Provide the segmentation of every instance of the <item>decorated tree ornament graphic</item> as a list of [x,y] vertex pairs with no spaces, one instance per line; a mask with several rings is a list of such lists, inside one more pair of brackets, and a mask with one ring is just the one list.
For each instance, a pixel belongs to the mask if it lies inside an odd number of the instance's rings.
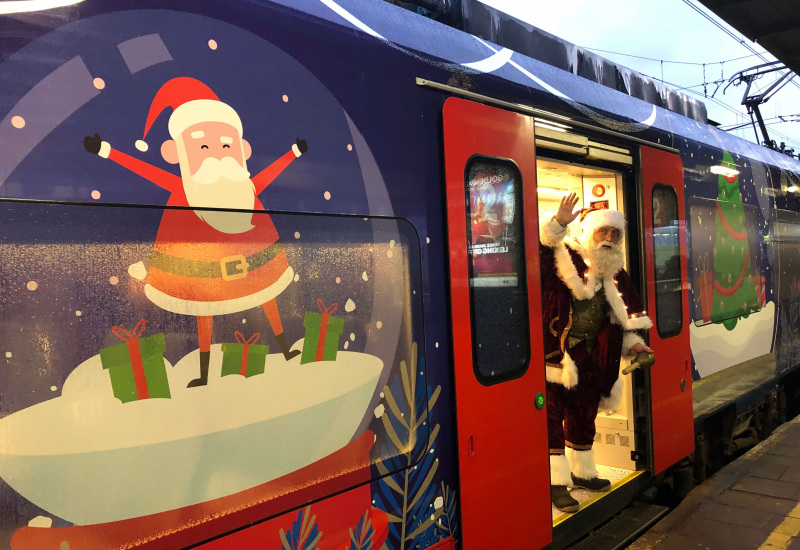
[[[728,331],[733,330],[740,318],[745,318],[752,312],[758,311],[759,305],[751,262],[751,252],[748,244],[746,222],[739,179],[739,175],[718,175],[718,192],[715,217],[716,227],[716,238],[713,253],[713,297],[711,301],[711,322],[721,323]],[[722,164],[729,167],[736,166],[729,152],[724,152]]]

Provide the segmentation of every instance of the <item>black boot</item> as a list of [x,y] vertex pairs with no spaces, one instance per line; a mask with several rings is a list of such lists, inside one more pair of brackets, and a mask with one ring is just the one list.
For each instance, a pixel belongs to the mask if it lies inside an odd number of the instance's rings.
[[563,512],[576,512],[579,508],[579,503],[570,494],[567,487],[562,485],[550,485],[551,497],[551,501],[554,507]]
[[189,382],[186,388],[191,388],[200,386],[204,386],[207,384],[209,368],[210,356],[210,351],[204,352],[200,351],[200,377]]
[[279,344],[279,346],[284,356],[287,361],[301,354],[301,350],[296,350],[290,351],[289,347],[286,341],[284,333],[276,334],[276,338]]
[[571,475],[574,486],[590,490],[596,492],[604,492],[609,490],[611,484],[609,480],[596,477],[590,480],[578,478],[573,474]]

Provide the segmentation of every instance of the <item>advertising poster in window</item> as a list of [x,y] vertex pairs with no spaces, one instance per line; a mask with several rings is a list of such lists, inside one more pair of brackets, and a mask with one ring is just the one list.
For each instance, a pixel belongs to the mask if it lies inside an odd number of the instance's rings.
[[485,163],[476,163],[469,169],[469,181],[470,240],[468,248],[472,261],[471,286],[476,287],[514,287],[518,285],[518,265],[520,261],[522,239],[520,234],[521,226],[517,218],[521,213],[516,197],[516,188],[517,182],[516,171],[509,166],[501,166]]

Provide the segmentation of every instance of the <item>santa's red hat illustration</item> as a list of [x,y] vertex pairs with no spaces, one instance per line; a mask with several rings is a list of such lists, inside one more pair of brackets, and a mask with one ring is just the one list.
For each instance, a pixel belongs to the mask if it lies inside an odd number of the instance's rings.
[[143,152],[147,151],[149,147],[145,140],[150,129],[157,118],[167,108],[174,109],[169,118],[168,129],[170,136],[174,139],[178,139],[182,132],[192,125],[202,122],[222,122],[228,124],[237,130],[240,138],[242,134],[242,123],[240,117],[232,107],[222,102],[218,97],[207,85],[196,79],[188,77],[177,77],[166,82],[157,92],[151,104],[145,124],[143,139],[136,141],[136,148]]

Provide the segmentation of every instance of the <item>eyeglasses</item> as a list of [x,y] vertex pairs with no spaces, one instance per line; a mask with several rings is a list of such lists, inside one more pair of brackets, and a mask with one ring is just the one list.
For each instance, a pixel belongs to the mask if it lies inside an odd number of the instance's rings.
[[621,233],[619,229],[611,227],[599,227],[594,233],[601,239],[605,240],[610,236],[612,241],[615,242],[619,241],[621,237]]

